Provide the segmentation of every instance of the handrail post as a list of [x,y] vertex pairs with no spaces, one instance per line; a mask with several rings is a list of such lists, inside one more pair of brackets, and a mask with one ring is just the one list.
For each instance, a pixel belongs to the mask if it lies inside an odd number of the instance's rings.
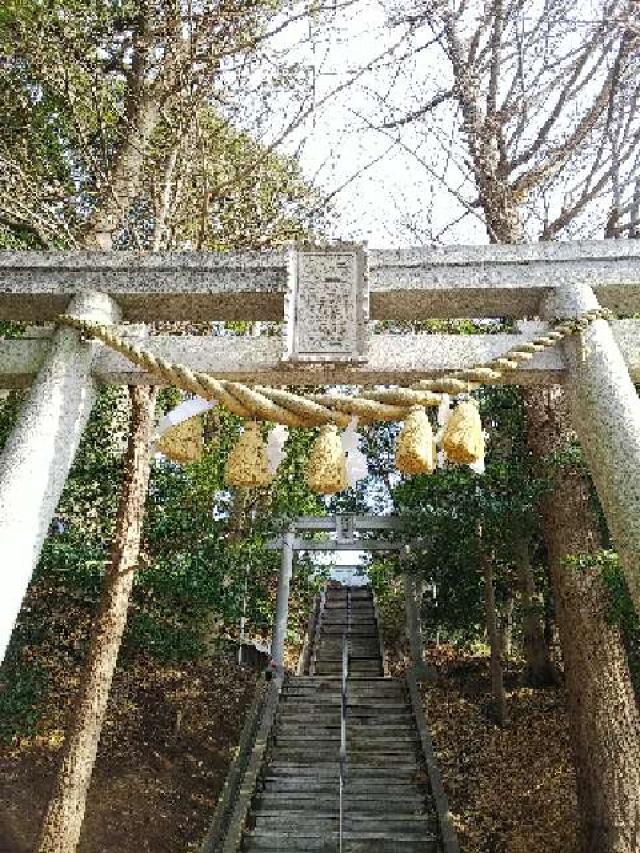
[[349,656],[348,628],[349,624],[349,592],[347,598],[347,631],[343,634],[342,655],[341,700],[341,719],[339,765],[339,851],[342,853],[343,847],[344,796],[347,772],[347,762],[348,758],[347,747],[347,699]]

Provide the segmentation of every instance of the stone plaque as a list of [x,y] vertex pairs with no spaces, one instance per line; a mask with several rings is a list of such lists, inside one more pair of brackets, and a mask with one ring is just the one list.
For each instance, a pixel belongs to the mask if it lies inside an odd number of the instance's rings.
[[288,296],[285,307],[287,324],[284,359],[292,361],[318,361],[322,362],[364,360],[368,297],[365,283],[363,250],[359,247],[340,247],[332,249],[293,251],[290,261]]

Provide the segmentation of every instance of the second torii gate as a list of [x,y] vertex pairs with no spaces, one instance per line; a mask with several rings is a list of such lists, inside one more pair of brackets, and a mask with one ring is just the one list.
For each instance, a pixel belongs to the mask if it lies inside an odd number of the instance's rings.
[[[290,582],[292,577],[295,552],[322,551],[334,551],[402,552],[406,546],[404,542],[393,540],[358,538],[357,534],[375,531],[400,530],[403,522],[398,516],[378,516],[347,514],[340,514],[326,517],[305,516],[285,522],[282,536],[268,543],[267,548],[273,550],[281,550],[281,564],[279,573],[271,650],[271,660],[278,671],[284,667],[284,653],[288,620]],[[335,533],[335,538],[305,539],[303,534],[321,533]]]

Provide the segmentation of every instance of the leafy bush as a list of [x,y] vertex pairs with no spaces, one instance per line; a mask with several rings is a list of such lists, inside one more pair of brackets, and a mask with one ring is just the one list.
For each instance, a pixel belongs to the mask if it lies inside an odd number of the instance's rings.
[[47,689],[47,673],[43,667],[26,661],[20,653],[5,659],[0,675],[0,742],[8,743],[17,737],[34,735],[39,717],[39,710]]

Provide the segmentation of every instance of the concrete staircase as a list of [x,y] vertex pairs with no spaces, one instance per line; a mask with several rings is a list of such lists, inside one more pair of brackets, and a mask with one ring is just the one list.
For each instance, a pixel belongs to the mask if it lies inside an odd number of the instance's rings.
[[369,587],[349,587],[329,588],[323,593],[309,668],[310,675],[325,676],[341,676],[343,638],[345,634],[349,643],[349,676],[354,677],[383,677],[382,649],[372,591]]
[[348,767],[343,803],[343,853],[434,853],[441,850],[436,812],[430,791],[405,680],[384,678],[381,643],[371,589],[364,587],[328,588],[320,605],[308,674],[287,679],[283,687],[271,745],[253,804],[243,848],[248,853],[288,851],[339,851],[339,768],[342,644],[343,633],[347,635],[351,648],[347,695],[347,721]]

